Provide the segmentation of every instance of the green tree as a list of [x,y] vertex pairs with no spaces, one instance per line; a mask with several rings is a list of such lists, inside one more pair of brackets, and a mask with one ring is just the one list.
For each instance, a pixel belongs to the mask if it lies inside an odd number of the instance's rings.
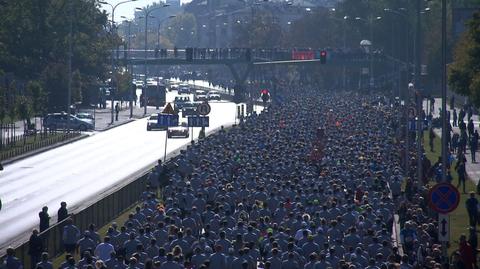
[[449,76],[448,81],[452,90],[460,94],[469,96],[474,104],[478,107],[480,104],[480,12],[476,12],[468,24],[468,31],[465,33],[455,49],[454,62],[449,67]]
[[[17,97],[16,101],[16,105],[19,117],[21,118],[24,123],[24,126],[26,127],[31,125],[31,118],[33,115],[33,110],[31,96],[21,95]],[[28,128],[23,128],[26,130]]]
[[82,101],[82,93],[84,89],[83,87],[82,76],[82,75],[79,70],[75,70],[72,74],[72,93],[71,97],[72,99],[72,103],[81,103]]
[[27,95],[31,97],[32,107],[33,112],[37,117],[38,115],[42,116],[44,115],[46,111],[47,97],[46,93],[42,87],[41,83],[37,81],[31,81],[26,85]]
[[117,84],[118,93],[119,95],[117,96],[125,96],[130,93],[129,92],[131,89],[132,81],[132,77],[130,73],[126,72],[120,72],[120,71],[116,73],[116,75],[115,80]]
[[181,48],[183,47],[194,46],[197,39],[197,35],[196,30],[197,29],[196,20],[194,15],[190,13],[185,13],[176,16],[170,20],[166,29],[166,38],[172,42],[174,46]]
[[[106,14],[100,10],[96,0],[79,0],[75,1],[61,0],[45,0],[41,1],[17,0],[15,1],[6,1],[0,9],[0,57],[0,70],[14,73],[15,77],[24,81],[38,80],[47,93],[49,110],[65,109],[66,101],[67,80],[62,78],[67,77],[67,64],[69,52],[69,42],[72,41],[72,70],[78,70],[83,85],[99,79],[104,80],[107,74],[109,51],[112,47],[111,39],[118,43],[119,37],[111,38]],[[70,22],[72,22],[72,37],[70,41]]]

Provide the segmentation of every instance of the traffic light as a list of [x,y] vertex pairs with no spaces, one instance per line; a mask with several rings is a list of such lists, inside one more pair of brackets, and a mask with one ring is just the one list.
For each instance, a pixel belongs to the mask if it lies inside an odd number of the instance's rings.
[[321,64],[325,64],[327,59],[327,52],[325,51],[321,51],[320,54],[320,60]]
[[186,48],[186,61],[191,62],[193,61],[193,48]]

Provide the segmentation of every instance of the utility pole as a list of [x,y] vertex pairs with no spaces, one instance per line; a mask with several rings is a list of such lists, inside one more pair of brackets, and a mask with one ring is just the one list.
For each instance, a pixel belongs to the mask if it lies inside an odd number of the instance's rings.
[[422,156],[423,150],[422,145],[423,123],[423,95],[421,91],[421,39],[421,20],[422,0],[416,0],[416,42],[415,51],[416,49],[415,58],[415,93],[416,91],[417,123],[416,125],[417,129],[417,170],[418,186],[421,187],[422,185],[422,177],[423,173],[422,168]]
[[[446,0],[442,0],[442,78],[441,82],[442,98],[442,113],[441,117],[442,121],[442,176],[442,182],[447,182],[446,174],[447,172],[446,165],[447,161],[447,151],[448,147],[447,142],[447,128],[448,128],[446,103],[447,101],[447,87],[446,82],[447,76],[446,63],[446,59],[447,51],[446,53],[447,45],[447,5]],[[442,251],[444,257],[448,257],[447,248],[447,242],[442,242]],[[450,216],[447,216],[448,221]],[[449,227],[446,228],[449,229]]]
[[70,1],[69,6],[69,37],[68,48],[69,46],[68,55],[68,80],[67,101],[67,132],[70,132],[71,120],[71,103],[72,81],[72,66],[73,36],[73,1]]

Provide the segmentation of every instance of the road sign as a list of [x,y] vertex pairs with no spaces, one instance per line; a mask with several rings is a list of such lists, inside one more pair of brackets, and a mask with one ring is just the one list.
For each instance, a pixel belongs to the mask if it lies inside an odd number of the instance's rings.
[[452,184],[448,183],[439,183],[434,186],[430,189],[429,196],[429,204],[432,209],[437,212],[441,214],[446,214],[456,209],[459,203],[460,199],[460,194],[458,190]]
[[167,114],[176,114],[171,104],[169,103],[167,103],[167,104],[162,112],[162,113]]
[[179,124],[179,117],[178,115],[168,114],[159,114],[158,117],[158,125],[161,127],[169,127],[178,126]]
[[444,214],[439,214],[438,219],[438,226],[439,230],[438,231],[438,238],[440,242],[448,242],[449,240],[450,233],[449,224],[449,219],[448,215]]
[[197,113],[201,115],[205,115],[204,116],[209,114],[211,110],[211,106],[207,103],[202,103],[197,106]]
[[189,116],[188,119],[188,127],[209,127],[209,117],[207,116]]

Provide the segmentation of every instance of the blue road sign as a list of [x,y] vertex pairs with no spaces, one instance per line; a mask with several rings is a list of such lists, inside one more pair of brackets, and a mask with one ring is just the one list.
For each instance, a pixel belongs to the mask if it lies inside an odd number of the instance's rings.
[[159,114],[158,117],[158,125],[162,127],[169,127],[178,126],[179,124],[179,117],[178,115],[168,114]]
[[207,116],[189,116],[188,119],[188,127],[209,127],[209,117]]
[[429,204],[432,209],[437,212],[442,214],[446,214],[451,212],[456,209],[459,203],[460,199],[460,194],[457,188],[452,185],[453,184],[447,183],[439,183],[432,187],[429,192]]

